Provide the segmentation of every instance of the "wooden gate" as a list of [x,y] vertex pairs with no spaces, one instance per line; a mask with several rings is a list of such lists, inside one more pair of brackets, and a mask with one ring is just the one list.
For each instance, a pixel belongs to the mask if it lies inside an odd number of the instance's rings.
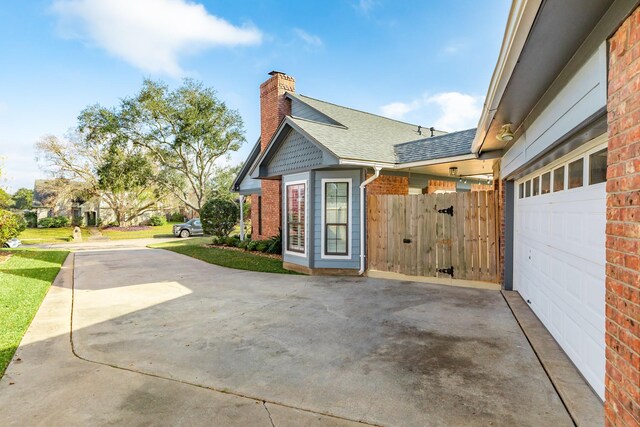
[[451,277],[459,279],[497,282],[497,255],[498,251],[497,218],[497,201],[493,191],[475,191],[471,192],[399,196],[395,195],[368,195],[367,218],[368,268],[372,270],[395,272],[409,275],[435,277]]

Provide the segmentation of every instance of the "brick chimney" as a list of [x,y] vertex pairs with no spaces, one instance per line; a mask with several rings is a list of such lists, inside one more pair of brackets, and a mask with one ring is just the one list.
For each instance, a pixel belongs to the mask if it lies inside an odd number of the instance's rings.
[[[261,150],[265,149],[271,140],[283,118],[291,113],[291,101],[285,98],[285,92],[295,92],[295,79],[281,72],[273,71],[269,73],[271,77],[260,85],[261,135]],[[252,202],[252,221],[261,222],[252,226],[252,239],[265,239],[277,235],[281,224],[281,180],[261,180],[262,192],[261,200]]]

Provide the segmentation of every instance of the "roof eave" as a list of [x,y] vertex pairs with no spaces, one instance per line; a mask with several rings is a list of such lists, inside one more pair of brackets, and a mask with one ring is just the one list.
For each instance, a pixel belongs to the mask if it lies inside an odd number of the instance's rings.
[[511,7],[500,52],[497,63],[492,76],[480,119],[478,123],[476,136],[472,144],[471,150],[474,154],[480,151],[506,88],[525,45],[528,36],[532,28],[542,0],[514,0]]

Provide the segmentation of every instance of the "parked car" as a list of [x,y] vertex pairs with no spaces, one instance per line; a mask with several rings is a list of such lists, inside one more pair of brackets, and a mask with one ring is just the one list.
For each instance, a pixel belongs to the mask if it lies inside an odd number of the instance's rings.
[[21,242],[18,238],[12,238],[4,243],[2,246],[5,248],[15,248],[19,247],[22,243]]
[[174,236],[184,238],[197,235],[204,235],[202,224],[199,218],[194,218],[184,223],[178,224],[173,225],[173,232]]

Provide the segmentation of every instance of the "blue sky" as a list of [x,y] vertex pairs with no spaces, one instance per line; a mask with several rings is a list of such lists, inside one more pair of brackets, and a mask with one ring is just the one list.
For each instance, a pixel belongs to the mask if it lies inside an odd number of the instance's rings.
[[245,123],[247,143],[229,162],[236,164],[242,160],[259,134],[259,108],[258,87],[272,69],[282,71],[297,78],[297,92],[335,103],[449,131],[475,127],[498,53],[510,4],[509,0],[447,0],[397,1],[386,0],[262,1],[112,0],[6,1],[0,11],[0,157],[4,158],[4,186],[13,191],[21,187],[32,187],[34,179],[46,176],[35,159],[33,144],[44,134],[62,135],[75,124],[78,113],[86,106],[97,103],[114,107],[120,98],[135,94],[145,77],[162,80],[171,86],[178,86],[184,77],[192,77],[217,90],[219,98],[241,113]]

